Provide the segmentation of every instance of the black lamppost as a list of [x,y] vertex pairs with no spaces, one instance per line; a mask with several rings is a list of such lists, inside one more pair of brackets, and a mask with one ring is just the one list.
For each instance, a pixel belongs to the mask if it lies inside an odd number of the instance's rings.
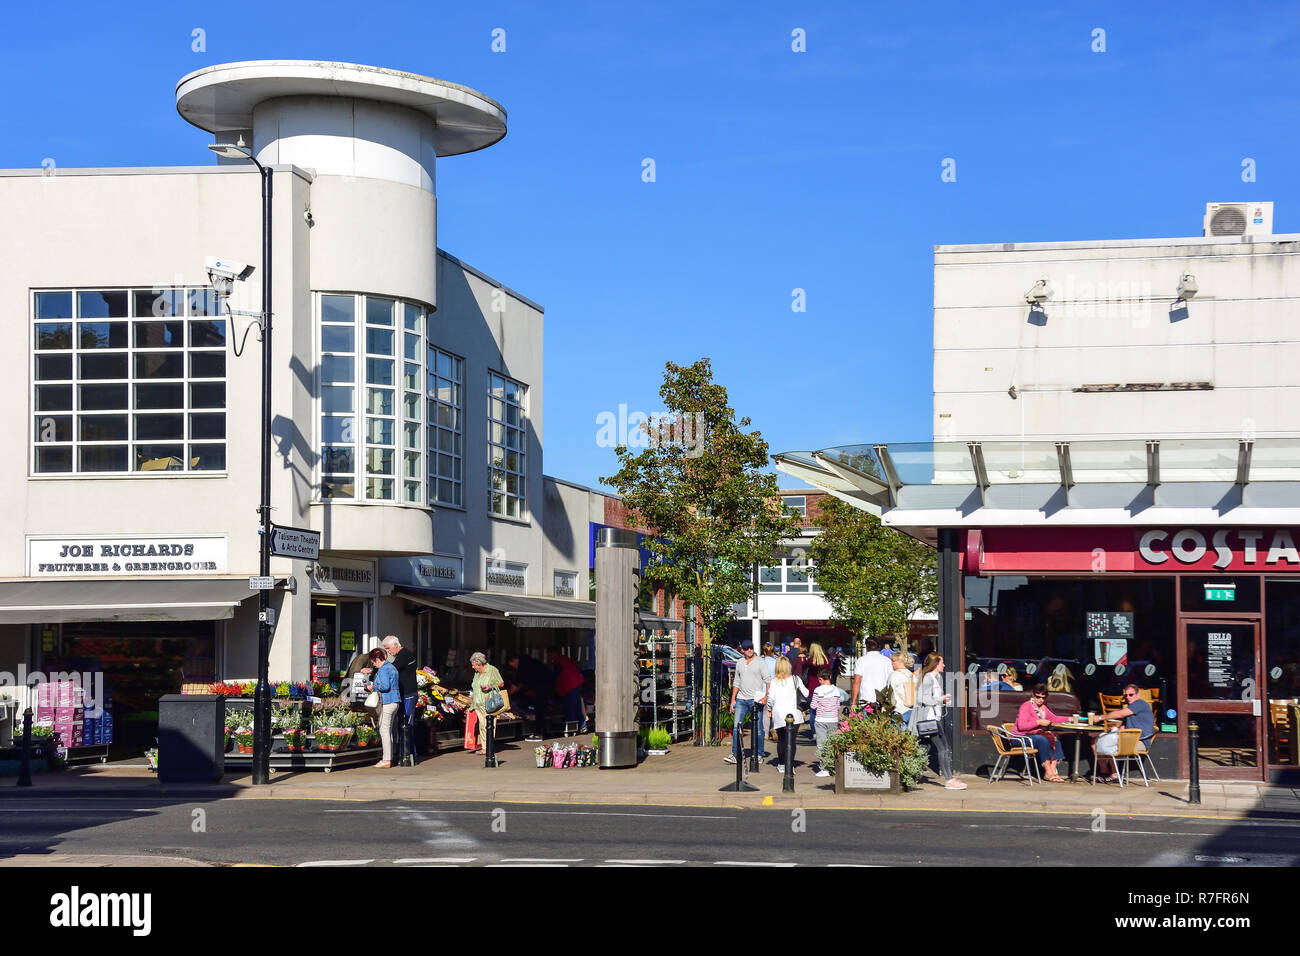
[[[270,509],[272,338],[272,170],[262,165],[244,145],[210,144],[209,148],[223,158],[250,161],[257,167],[261,181],[262,216],[262,293],[260,322],[262,347],[261,459],[259,574],[264,578],[270,576]],[[268,590],[262,587],[259,592],[258,676],[254,699],[254,737],[252,771],[252,782],[256,785],[269,783],[269,758],[271,739],[271,689],[269,683],[270,630],[268,608]]]

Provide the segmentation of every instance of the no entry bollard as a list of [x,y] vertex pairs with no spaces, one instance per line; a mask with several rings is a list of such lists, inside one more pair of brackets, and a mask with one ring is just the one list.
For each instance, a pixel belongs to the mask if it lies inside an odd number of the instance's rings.
[[19,776],[17,782],[17,786],[32,787],[31,768],[31,730],[33,713],[29,705],[23,714],[22,753]]
[[1191,722],[1188,727],[1189,733],[1189,804],[1201,804],[1201,797],[1199,778],[1198,733],[1199,728],[1197,722]]
[[796,729],[793,715],[786,714],[784,731],[785,737],[785,756],[784,763],[783,792],[795,792],[793,767]]

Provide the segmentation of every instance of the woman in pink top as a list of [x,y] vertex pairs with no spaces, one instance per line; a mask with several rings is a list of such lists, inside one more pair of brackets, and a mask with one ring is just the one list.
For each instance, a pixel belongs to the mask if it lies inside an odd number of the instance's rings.
[[1057,762],[1065,758],[1058,736],[1050,730],[1054,724],[1066,723],[1065,719],[1054,714],[1045,704],[1047,689],[1043,683],[1032,688],[1031,698],[1024,703],[1019,710],[1015,724],[1016,733],[1029,737],[1037,750],[1045,780],[1052,782],[1066,782],[1058,775]]

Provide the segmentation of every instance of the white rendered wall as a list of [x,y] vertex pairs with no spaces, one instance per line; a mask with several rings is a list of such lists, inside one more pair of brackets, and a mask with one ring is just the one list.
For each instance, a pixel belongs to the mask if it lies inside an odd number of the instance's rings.
[[[934,436],[936,440],[980,440],[1277,436],[1297,434],[1294,406],[1300,399],[1300,331],[1294,318],[1300,299],[1300,237],[1274,237],[1273,241],[1154,240],[1138,242],[944,246],[935,250],[934,329]],[[1209,391],[1079,392],[1081,385],[1211,383]],[[1035,282],[1047,278],[1053,294],[1034,323],[1023,296]],[[1186,315],[1171,314],[1180,275],[1193,273],[1200,290],[1186,302]]]

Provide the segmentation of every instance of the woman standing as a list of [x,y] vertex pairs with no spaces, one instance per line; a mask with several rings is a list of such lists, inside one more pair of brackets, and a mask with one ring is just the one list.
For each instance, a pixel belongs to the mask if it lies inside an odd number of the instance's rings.
[[383,751],[383,759],[374,766],[381,768],[391,767],[393,737],[392,732],[393,719],[401,700],[397,670],[387,658],[386,652],[378,647],[368,654],[372,667],[377,668],[373,682],[366,685],[368,691],[377,691],[380,695],[380,709],[381,715],[379,728]]
[[471,703],[477,715],[478,725],[477,733],[479,744],[476,753],[482,754],[486,753],[485,742],[487,712],[485,708],[486,697],[494,690],[504,689],[504,681],[498,669],[487,663],[487,657],[481,652],[475,652],[470,659],[471,667],[475,674],[471,684]]
[[[766,679],[769,684],[775,679],[775,673],[777,658],[774,646],[771,642],[764,644],[762,648],[762,662]],[[776,740],[772,719],[772,700],[769,695],[767,706],[763,710],[763,735],[771,740]]]
[[946,780],[946,789],[963,790],[968,788],[965,783],[957,779],[952,770],[950,749],[942,728],[942,718],[945,707],[951,703],[951,695],[944,693],[942,683],[944,664],[942,656],[931,652],[925,659],[915,705],[910,716],[909,729],[915,731],[922,721],[936,721],[936,731],[921,739],[928,742],[937,755],[940,770]]
[[902,652],[895,652],[891,658],[892,669],[888,685],[892,693],[893,708],[905,727],[909,725],[911,712],[915,704],[916,686],[911,670],[915,660],[912,655]]
[[772,709],[773,728],[777,736],[778,762],[784,766],[786,751],[786,715],[793,715],[796,730],[802,722],[797,696],[801,693],[806,697],[810,693],[800,677],[793,676],[790,662],[784,658],[776,660],[775,677],[770,686],[768,696]]

